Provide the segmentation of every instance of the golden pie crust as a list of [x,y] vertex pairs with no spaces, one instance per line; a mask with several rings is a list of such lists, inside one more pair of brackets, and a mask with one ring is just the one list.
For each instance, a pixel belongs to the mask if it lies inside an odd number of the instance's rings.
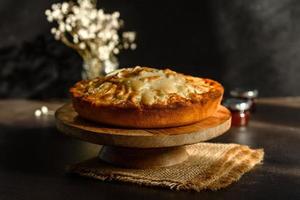
[[76,112],[83,118],[97,122],[116,126],[138,128],[162,128],[180,126],[197,122],[210,116],[215,113],[222,99],[224,90],[221,84],[213,80],[180,74],[168,69],[162,70],[152,68],[136,66],[137,67],[118,70],[104,77],[100,77],[90,80],[84,80],[77,83],[70,89],[73,105]]

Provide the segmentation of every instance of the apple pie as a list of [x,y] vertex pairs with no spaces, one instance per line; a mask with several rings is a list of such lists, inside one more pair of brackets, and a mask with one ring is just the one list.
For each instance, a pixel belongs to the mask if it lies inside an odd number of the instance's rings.
[[70,90],[74,109],[81,117],[96,122],[123,127],[142,128],[162,128],[180,126],[197,122],[210,116],[215,113],[221,101],[224,90],[221,84],[215,81],[209,79],[190,76],[175,72],[169,69],[163,70],[138,66],[133,68],[126,68],[114,71],[104,77],[100,77],[90,80],[83,80],[75,84]]

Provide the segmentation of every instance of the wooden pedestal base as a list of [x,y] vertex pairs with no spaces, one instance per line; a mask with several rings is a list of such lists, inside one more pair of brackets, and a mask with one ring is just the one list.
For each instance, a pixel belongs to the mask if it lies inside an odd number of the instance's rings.
[[193,144],[209,140],[225,133],[230,128],[231,122],[231,112],[223,106],[219,106],[218,110],[211,116],[203,120],[193,124],[178,127],[155,129],[137,129],[113,127],[103,124],[97,124],[80,118],[73,108],[71,104],[67,104],[57,110],[55,115],[57,128],[67,135],[86,141],[101,145],[105,145],[99,153],[99,158],[104,161],[115,165],[130,168],[147,168],[171,166],[185,161],[188,157],[188,153],[186,152],[185,145]]
[[184,161],[188,158],[188,154],[186,151],[185,146],[176,147],[160,148],[152,148],[148,149],[132,148],[117,147],[109,146],[103,146],[99,154],[99,158],[104,161],[117,166],[129,168],[143,168],[164,167],[173,165],[178,164]]

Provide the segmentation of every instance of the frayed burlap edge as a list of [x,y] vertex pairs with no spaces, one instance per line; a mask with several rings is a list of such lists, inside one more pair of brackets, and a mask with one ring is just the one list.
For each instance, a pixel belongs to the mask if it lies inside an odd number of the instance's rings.
[[190,190],[199,191],[207,189],[210,190],[217,190],[228,186],[233,183],[238,181],[242,176],[244,174],[251,170],[256,164],[261,164],[264,156],[264,152],[263,149],[251,149],[247,146],[241,145],[237,145],[230,149],[222,155],[222,158],[215,163],[205,172],[205,176],[201,175],[197,176],[190,180],[183,182],[176,181],[171,179],[170,180],[156,179],[152,179],[148,177],[141,176],[128,173],[118,173],[114,172],[108,173],[103,172],[99,173],[99,171],[91,167],[81,166],[80,163],[78,164],[67,167],[67,172],[74,174],[77,174],[81,176],[93,178],[104,181],[117,181],[131,183],[146,186],[158,187],[167,188],[174,190]]
[[[231,149],[225,153],[223,158],[213,165],[206,173],[205,177],[198,176],[191,180],[179,185],[176,189],[181,190],[191,190],[200,191],[206,189],[213,190],[217,190],[228,186],[233,183],[238,181],[242,176],[244,174],[251,170],[256,164],[261,164],[264,156],[264,153],[263,149],[256,149],[252,150],[246,146],[241,146]],[[229,159],[230,156],[236,159]]]

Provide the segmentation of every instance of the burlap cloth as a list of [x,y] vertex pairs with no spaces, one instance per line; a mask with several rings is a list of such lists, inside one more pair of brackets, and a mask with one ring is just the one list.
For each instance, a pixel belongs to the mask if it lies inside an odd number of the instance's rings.
[[85,161],[68,167],[68,171],[83,176],[90,177],[101,180],[113,180],[133,183],[146,186],[156,186],[178,190],[192,190],[199,191],[205,189],[215,190],[226,187],[232,183],[238,181],[242,175],[252,169],[257,164],[262,162],[264,154],[263,149],[251,149],[247,146],[235,144],[200,143],[198,144],[186,146],[189,157],[186,161],[180,164],[169,167],[146,169],[136,169],[120,168],[103,162],[96,158]]

